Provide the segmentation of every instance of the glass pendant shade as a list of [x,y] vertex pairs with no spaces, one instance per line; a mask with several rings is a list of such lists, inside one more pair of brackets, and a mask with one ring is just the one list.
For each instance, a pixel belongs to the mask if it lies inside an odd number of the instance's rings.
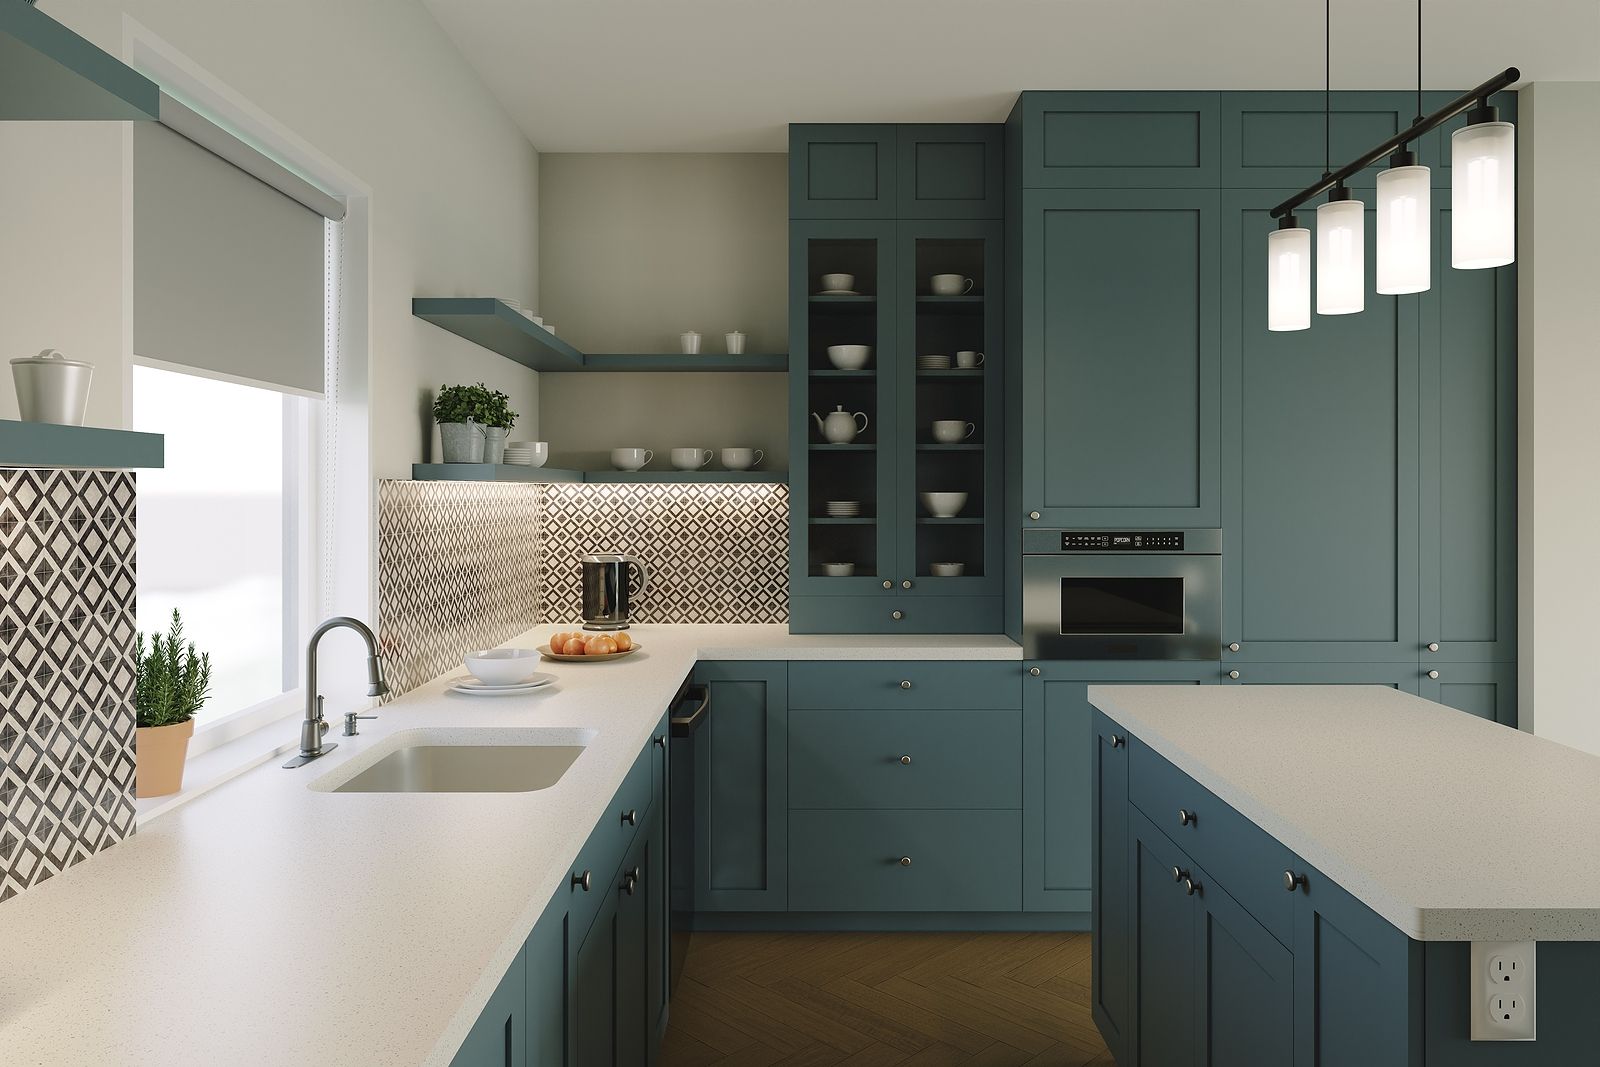
[[1452,135],[1452,265],[1460,269],[1490,268],[1513,263],[1515,256],[1515,128],[1510,122],[1493,121],[1469,124]]
[[1364,310],[1364,205],[1359,199],[1334,200],[1317,207],[1317,313],[1324,315],[1356,314]]
[[1406,294],[1427,291],[1431,282],[1430,227],[1431,223],[1430,170],[1424,166],[1411,165],[1388,168],[1378,174],[1376,192],[1376,291],[1380,294]]
[[1308,329],[1310,325],[1311,255],[1311,233],[1303,226],[1275,230],[1268,235],[1268,330],[1273,331],[1291,331]]

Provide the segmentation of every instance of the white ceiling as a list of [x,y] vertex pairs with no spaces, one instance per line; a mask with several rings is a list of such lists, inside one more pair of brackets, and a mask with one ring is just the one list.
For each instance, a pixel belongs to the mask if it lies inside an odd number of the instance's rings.
[[[1319,89],[1323,80],[1323,5],[1315,0],[423,0],[540,151],[784,151],[787,122],[999,121],[1022,89]],[[1514,64],[1527,80],[1600,80],[1600,0],[1425,0],[1424,84],[1430,88],[1468,88]],[[1406,88],[1415,80],[1415,4],[1407,0],[1334,0],[1333,88]]]

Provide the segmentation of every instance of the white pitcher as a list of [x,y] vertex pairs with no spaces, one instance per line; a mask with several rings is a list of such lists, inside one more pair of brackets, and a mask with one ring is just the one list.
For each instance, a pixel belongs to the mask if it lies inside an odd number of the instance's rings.
[[838,444],[850,443],[860,433],[864,432],[868,425],[868,417],[862,412],[848,413],[841,404],[825,417],[817,413],[811,413],[824,437],[829,443]]

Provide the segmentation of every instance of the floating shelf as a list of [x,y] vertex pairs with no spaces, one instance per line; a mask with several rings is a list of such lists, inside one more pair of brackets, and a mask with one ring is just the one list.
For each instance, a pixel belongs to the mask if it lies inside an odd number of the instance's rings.
[[164,467],[164,437],[158,434],[112,429],[0,420],[0,466],[18,468],[153,469]]
[[787,472],[749,471],[584,471],[482,463],[451,463],[447,464],[413,464],[412,480],[486,481],[548,483],[752,483],[787,484]]
[[788,353],[764,354],[606,354],[584,354],[582,368],[563,368],[605,372],[641,371],[648,372],[681,371],[706,372],[757,372],[761,373],[784,372],[788,370]]
[[0,120],[157,120],[159,108],[159,90],[157,85],[23,0],[0,0]]

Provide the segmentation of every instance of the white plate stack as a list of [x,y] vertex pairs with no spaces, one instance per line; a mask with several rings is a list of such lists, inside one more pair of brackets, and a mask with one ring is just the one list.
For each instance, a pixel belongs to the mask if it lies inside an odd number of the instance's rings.
[[490,684],[470,675],[455,682],[448,688],[452,691],[471,696],[503,696],[531,693],[550,685],[555,681],[555,676],[547,673],[536,673],[521,682],[505,684]]
[[531,445],[517,445],[507,444],[504,455],[505,464],[529,466],[533,464],[533,450]]
[[917,357],[916,361],[917,369],[924,372],[931,371],[941,371],[951,369],[951,357],[946,354],[924,354]]
[[854,518],[860,516],[860,501],[825,501],[825,513],[827,517],[838,518]]

